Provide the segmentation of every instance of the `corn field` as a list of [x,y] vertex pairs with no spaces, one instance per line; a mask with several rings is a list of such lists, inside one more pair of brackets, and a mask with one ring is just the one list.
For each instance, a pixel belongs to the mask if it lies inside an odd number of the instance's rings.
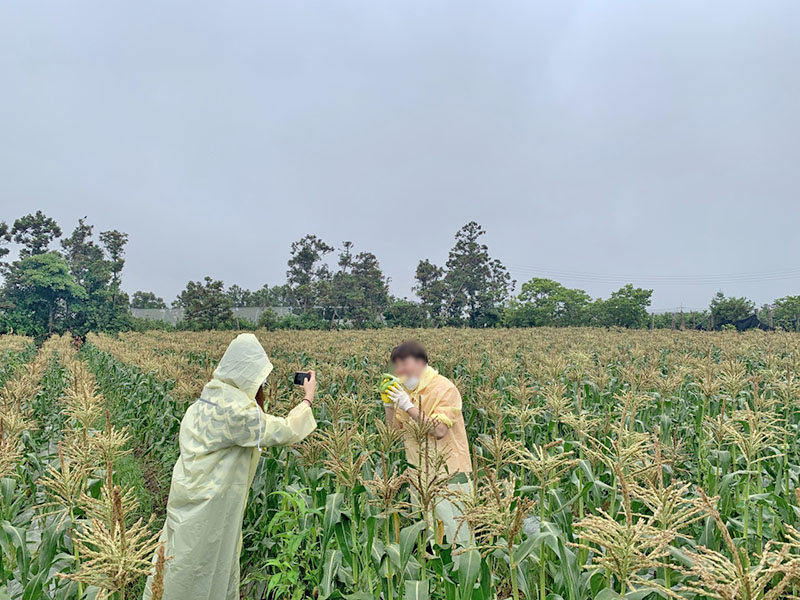
[[[751,600],[800,597],[800,455],[796,437],[800,415],[800,338],[796,334],[572,329],[394,331],[257,333],[276,368],[268,380],[267,411],[283,415],[302,397],[291,381],[294,370],[316,368],[320,385],[314,409],[320,429],[298,446],[267,450],[262,457],[245,512],[242,558],[242,599],[294,599],[589,600],[669,598]],[[153,333],[90,336],[80,348],[68,337],[53,337],[38,349],[25,338],[0,336],[0,600],[138,598],[158,544],[181,417],[209,378],[234,332]],[[423,452],[419,465],[407,466],[400,432],[385,426],[377,388],[392,346],[412,336],[426,344],[433,366],[456,383],[462,394],[475,471],[461,492],[454,492],[435,447]],[[462,506],[461,526],[472,531],[471,545],[453,547],[445,542],[433,508],[445,498]],[[424,444],[430,432],[420,425],[409,432]],[[155,569],[160,571],[168,559],[161,551]]]

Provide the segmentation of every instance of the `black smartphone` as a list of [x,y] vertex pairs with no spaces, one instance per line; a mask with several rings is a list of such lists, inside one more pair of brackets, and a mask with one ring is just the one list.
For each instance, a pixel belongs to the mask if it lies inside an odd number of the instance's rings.
[[303,384],[306,380],[310,379],[310,372],[296,372],[294,376],[294,384],[299,386]]

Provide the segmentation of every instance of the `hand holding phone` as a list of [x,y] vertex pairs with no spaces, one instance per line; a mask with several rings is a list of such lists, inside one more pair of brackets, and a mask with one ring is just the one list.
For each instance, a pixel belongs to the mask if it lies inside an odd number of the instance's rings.
[[317,384],[315,371],[311,370],[305,372],[296,372],[295,374],[294,383],[303,387],[305,395],[303,400],[307,400],[310,404],[314,398]]

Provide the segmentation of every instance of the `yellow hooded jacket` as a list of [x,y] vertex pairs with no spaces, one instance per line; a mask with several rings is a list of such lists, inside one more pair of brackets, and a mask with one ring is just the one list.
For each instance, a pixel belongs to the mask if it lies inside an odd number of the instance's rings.
[[[258,389],[272,370],[272,365],[254,334],[241,334],[230,344],[214,373],[214,378],[205,386],[199,399],[188,408],[180,427],[180,457],[174,467],[165,523],[161,538],[165,545],[165,556],[170,557],[165,567],[163,600],[238,600],[242,523],[247,497],[258,463],[261,448],[298,443],[317,427],[308,403],[300,403],[284,418],[268,415],[254,402]],[[150,600],[152,580],[148,580],[143,599]]]
[[[431,441],[445,457],[450,474],[461,473],[471,473],[472,469],[470,451],[462,409],[462,398],[459,391],[453,382],[438,373],[434,368],[427,366],[416,389],[408,392],[414,405],[425,415],[447,426],[448,430],[443,439]],[[419,467],[420,448],[412,436],[405,434],[404,439],[408,462]],[[394,416],[401,425],[411,419],[405,411],[397,410]]]

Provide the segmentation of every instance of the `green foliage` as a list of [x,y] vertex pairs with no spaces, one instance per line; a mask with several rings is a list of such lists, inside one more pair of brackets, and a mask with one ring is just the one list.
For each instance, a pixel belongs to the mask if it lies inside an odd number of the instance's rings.
[[19,259],[4,268],[5,281],[0,300],[0,331],[12,330],[37,336],[69,330],[81,336],[89,331],[117,331],[131,327],[127,297],[120,288],[126,234],[114,231],[100,233],[101,246],[93,240],[93,227],[81,218],[72,234],[61,242],[63,253],[47,250],[53,240],[62,235],[61,229],[54,220],[39,211],[16,220],[10,231],[5,224],[0,224],[0,240],[12,239],[22,245]]
[[744,319],[754,314],[755,308],[755,303],[745,297],[727,297],[720,291],[713,298],[710,305],[710,310],[713,316],[715,324],[719,324],[731,322]]
[[289,307],[295,304],[292,295],[292,288],[287,284],[271,286],[266,284],[261,288],[255,291],[248,290],[234,284],[228,288],[226,293],[231,299],[234,307]]
[[324,295],[326,283],[330,277],[329,267],[321,261],[326,255],[335,249],[314,235],[307,235],[292,244],[290,258],[288,262],[287,283],[290,287],[292,296],[297,306],[302,312],[319,305],[320,298]]
[[273,310],[267,309],[260,314],[257,325],[258,327],[267,329],[269,331],[276,329],[279,321],[277,314]]
[[695,329],[698,325],[702,325],[707,322],[709,315],[708,311],[686,311],[682,313],[678,312],[669,312],[657,314],[652,316],[652,321],[654,328],[659,329],[679,328],[690,329]]
[[117,331],[130,328],[130,317],[128,311],[128,297],[119,289],[121,268],[124,264],[124,247],[128,236],[117,231],[103,232],[100,237],[104,247],[96,243],[93,238],[93,227],[82,218],[70,236],[61,241],[64,256],[77,283],[86,291],[88,301],[75,304],[72,308],[68,326],[75,333],[83,335],[89,331]]
[[591,299],[583,290],[566,288],[561,284],[550,279],[534,278],[522,285],[521,293],[512,300],[504,315],[504,324],[515,327],[546,326],[576,326],[589,324]]
[[96,290],[105,287],[109,282],[111,277],[110,266],[108,262],[104,260],[103,250],[93,240],[93,227],[87,224],[82,217],[71,235],[61,241],[64,256],[76,281],[90,294]]
[[[260,333],[280,374],[271,392],[269,409],[283,415],[298,399],[289,377],[294,366],[311,361],[321,374],[320,402],[314,405],[320,430],[299,446],[264,451],[244,513],[241,598],[248,600],[282,598],[484,600],[505,598],[558,600],[689,598],[704,600],[719,596],[702,584],[693,568],[705,554],[714,558],[708,580],[740,586],[778,561],[786,543],[785,563],[794,569],[799,549],[788,526],[800,527],[797,499],[798,412],[793,400],[798,386],[792,375],[798,340],[791,334],[616,331],[587,331],[565,328],[536,331],[416,331]],[[394,339],[414,335],[431,348],[434,367],[458,382],[464,398],[463,415],[477,466],[474,489],[487,492],[466,503],[468,517],[482,529],[474,549],[454,549],[437,541],[437,524],[427,523],[411,510],[414,492],[406,484],[383,505],[380,484],[389,473],[406,471],[405,453],[398,439],[383,446],[374,376],[385,367],[385,351]],[[170,386],[99,351],[101,336],[82,350],[107,398],[113,399],[115,416],[130,424],[134,438],[168,472],[174,458],[178,423],[185,403],[177,402]],[[129,361],[149,351],[172,364],[178,355],[199,368],[196,389],[229,339],[229,334],[182,333],[167,341],[166,336],[134,336],[126,342]],[[523,518],[521,529],[507,540],[508,516]],[[355,464],[355,485],[343,484],[337,474]],[[781,571],[765,575],[766,591],[778,589]],[[714,497],[707,509],[700,506],[701,490]],[[732,558],[748,565],[738,574],[730,566]],[[790,597],[759,592],[751,599]],[[507,490],[510,503],[496,502]],[[661,538],[666,552],[652,548]],[[325,445],[336,436],[346,443]]]
[[10,229],[7,223],[0,221],[0,260],[4,257],[9,254],[10,250],[4,246],[12,240]]
[[611,326],[618,326],[628,328],[640,328],[645,327],[649,319],[647,308],[650,304],[653,291],[635,287],[630,283],[609,295],[609,299],[603,302],[602,309],[604,316],[605,324]]
[[417,328],[429,326],[430,322],[428,318],[426,309],[420,304],[404,299],[399,299],[393,298],[390,302],[384,314],[385,322],[387,326],[392,327]]
[[251,571],[245,578],[244,585],[252,588],[252,592],[258,597],[281,598],[300,600],[307,597],[307,590],[315,589],[317,572],[314,568],[318,559],[317,528],[309,525],[320,520],[322,509],[313,507],[313,501],[306,489],[292,489],[290,490],[273,492],[273,497],[277,498],[277,508],[266,526],[265,532],[270,542],[267,552],[269,557],[264,564],[264,568]]
[[416,283],[414,290],[421,301],[421,305],[433,323],[441,325],[444,321],[444,313],[448,291],[444,278],[445,270],[426,259],[419,262],[415,273]]
[[800,296],[786,296],[775,301],[774,306],[774,313],[773,317],[775,326],[781,327],[787,330],[796,331],[800,330]]
[[128,239],[128,234],[115,230],[101,232],[99,238],[108,256],[109,269],[112,276],[112,283],[117,290],[121,282],[120,275],[125,263],[124,256],[125,249]]
[[129,327],[131,331],[142,332],[155,330],[170,331],[175,331],[177,328],[170,323],[162,320],[141,318],[136,318],[131,316],[129,322]]
[[343,320],[350,325],[359,328],[376,325],[388,302],[388,283],[374,254],[367,252],[362,252],[356,255],[352,253],[353,246],[351,242],[344,242],[338,261],[339,270],[334,273],[327,285],[327,292],[323,300],[324,305],[329,307],[331,321]]
[[16,329],[20,333],[37,336],[65,331],[69,323],[70,308],[80,301],[88,298],[85,289],[76,282],[64,258],[57,251],[37,254],[30,254],[12,264],[8,269],[4,294],[12,306],[10,320],[25,325]]
[[181,325],[188,329],[227,329],[233,326],[232,300],[225,292],[223,282],[206,276],[203,282],[190,281],[174,302],[174,306],[183,308],[185,312]]
[[593,301],[583,290],[567,288],[552,279],[534,278],[522,285],[522,292],[508,304],[504,312],[504,325],[514,327],[559,326],[618,326],[630,328],[642,328],[649,324],[649,316],[647,312],[652,291],[635,288],[630,284],[612,293],[608,300],[597,299]]
[[464,319],[469,326],[477,327],[496,324],[499,317],[498,307],[506,300],[514,284],[504,265],[500,261],[489,256],[488,247],[479,240],[486,232],[478,223],[471,221],[464,226],[456,233],[454,246],[451,250],[446,264],[447,270],[444,279],[448,292],[446,313],[451,321],[460,322]]
[[279,319],[276,325],[275,329],[313,330],[330,329],[330,323],[322,316],[320,311],[316,309],[311,309],[298,314],[290,314]]
[[[78,599],[76,584],[57,578],[56,573],[70,571],[73,563],[71,542],[67,539],[70,525],[53,519],[33,519],[41,489],[36,487],[52,458],[50,451],[59,432],[55,424],[59,422],[58,413],[62,406],[57,402],[65,383],[62,368],[56,360],[51,360],[41,379],[41,390],[28,400],[35,409],[32,415],[39,430],[24,433],[25,456],[12,476],[0,479],[0,599],[19,600],[49,599],[56,600]],[[13,373],[6,370],[0,373],[0,384]],[[16,362],[17,358],[6,354],[3,363]],[[36,353],[29,353],[25,359],[29,359]]]
[[253,293],[234,284],[235,285],[230,286],[226,292],[230,299],[233,307],[242,307],[249,306],[250,298],[252,297]]
[[291,290],[290,286],[286,284],[271,286],[265,284],[262,288],[253,292],[249,301],[241,306],[292,306],[292,301]]
[[144,309],[166,309],[167,306],[163,299],[152,292],[136,291],[131,298],[130,304],[131,308]]
[[114,465],[114,470],[115,478],[123,489],[129,488],[134,490],[137,498],[137,514],[146,520],[156,509],[157,500],[148,486],[145,473],[145,466],[137,460],[135,456],[130,453],[118,459]]
[[10,235],[14,242],[23,246],[19,253],[21,258],[47,252],[51,242],[62,235],[62,231],[54,219],[46,216],[40,210],[33,214],[29,214],[15,220]]
[[455,235],[455,243],[449,254],[445,269],[425,259],[418,264],[415,275],[416,283],[414,289],[433,324],[468,325],[474,327],[496,326],[501,322],[502,306],[507,299],[514,284],[504,265],[499,260],[490,258],[487,246],[479,240],[486,232],[478,223],[471,221],[462,227]]
[[[694,327],[708,321],[706,312],[648,315],[652,292],[629,284],[612,293],[609,298],[592,300],[583,290],[568,288],[550,279],[534,278],[523,284],[517,297],[508,298],[514,284],[502,262],[492,258],[481,239],[487,232],[473,220],[458,231],[444,268],[424,259],[417,264],[414,289],[420,302],[390,298],[387,279],[374,253],[354,252],[352,242],[343,242],[335,271],[324,260],[335,249],[313,234],[292,243],[286,283],[250,291],[235,284],[226,290],[221,282],[206,278],[204,282],[189,282],[173,304],[186,308],[186,317],[180,327],[191,329],[255,328],[312,329],[346,328],[460,326],[480,327],[593,326],[640,328]],[[82,217],[70,235],[61,241],[62,253],[50,251],[48,246],[63,234],[56,221],[39,211],[16,219],[11,227],[0,221],[0,260],[10,252],[4,245],[13,240],[22,246],[18,260],[4,266],[5,283],[0,294],[0,332],[13,331],[39,336],[69,330],[81,336],[89,331],[172,329],[167,323],[133,319],[127,308],[167,308],[165,301],[152,292],[136,291],[130,301],[121,288],[128,234],[115,230],[103,231],[96,242],[91,225]],[[717,326],[752,316],[756,305],[746,298],[726,297],[721,291],[712,299],[710,311]],[[800,330],[800,296],[786,296],[765,307],[759,318],[766,325],[773,310],[775,327]],[[270,314],[263,315],[261,323],[248,323],[233,317],[231,307],[294,307],[295,314],[280,319]],[[36,256],[49,256],[35,261],[26,260]]]

